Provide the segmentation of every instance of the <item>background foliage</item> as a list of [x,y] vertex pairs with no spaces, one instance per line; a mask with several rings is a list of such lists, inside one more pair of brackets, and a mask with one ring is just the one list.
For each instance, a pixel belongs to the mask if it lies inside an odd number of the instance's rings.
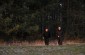
[[[59,19],[62,18],[63,18],[62,21],[63,19],[62,24],[63,30],[66,37],[79,37],[84,38],[85,34],[85,1],[83,0],[1,0],[0,3],[0,39],[5,38],[3,39],[12,40],[17,40],[15,39],[22,40],[27,40],[25,39],[29,40],[33,38],[35,39],[32,40],[37,39],[42,39],[41,35],[43,32],[45,26],[48,26],[50,30],[52,35],[54,35],[56,31],[57,30],[55,30],[58,25],[60,25]],[[61,9],[60,4],[62,4],[62,8]],[[35,35],[35,38],[34,37]]]

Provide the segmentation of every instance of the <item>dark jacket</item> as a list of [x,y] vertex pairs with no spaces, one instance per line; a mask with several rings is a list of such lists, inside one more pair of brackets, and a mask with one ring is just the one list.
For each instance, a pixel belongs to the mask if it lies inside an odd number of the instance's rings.
[[44,38],[50,38],[50,32],[44,32],[43,34]]

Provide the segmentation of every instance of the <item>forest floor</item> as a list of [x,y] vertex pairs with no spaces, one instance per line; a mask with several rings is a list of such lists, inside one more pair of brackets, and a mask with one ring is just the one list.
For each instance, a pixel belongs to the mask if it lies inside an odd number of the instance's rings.
[[61,46],[57,45],[54,45],[50,44],[49,46],[41,45],[33,45],[35,46],[31,45],[27,46],[25,44],[23,45],[0,45],[0,55],[85,55],[85,43],[78,43],[74,44],[68,43],[70,44],[65,44]]

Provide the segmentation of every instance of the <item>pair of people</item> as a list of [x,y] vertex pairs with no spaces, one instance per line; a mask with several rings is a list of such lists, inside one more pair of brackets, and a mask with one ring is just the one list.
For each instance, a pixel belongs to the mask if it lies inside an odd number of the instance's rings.
[[[51,37],[50,32],[48,28],[46,28],[44,34],[43,33],[45,45],[49,45],[49,38]],[[62,34],[61,27],[58,27],[57,31],[57,35],[55,36],[57,36],[58,44],[61,45],[62,45]]]

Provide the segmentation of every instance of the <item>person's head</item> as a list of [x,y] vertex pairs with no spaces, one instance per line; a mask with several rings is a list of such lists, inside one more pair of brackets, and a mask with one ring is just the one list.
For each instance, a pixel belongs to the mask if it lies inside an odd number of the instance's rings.
[[61,30],[61,27],[58,27],[58,30]]
[[45,32],[48,32],[48,28],[47,29],[46,27]]

